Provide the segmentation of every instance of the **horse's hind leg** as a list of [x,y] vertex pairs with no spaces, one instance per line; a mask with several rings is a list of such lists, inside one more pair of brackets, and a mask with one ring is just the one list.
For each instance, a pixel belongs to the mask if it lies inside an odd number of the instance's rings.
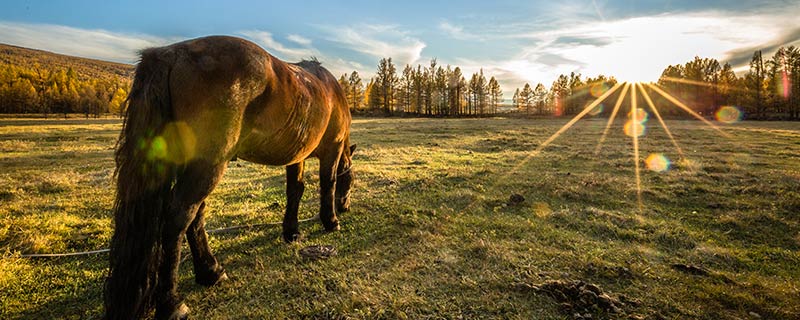
[[212,253],[208,243],[204,217],[205,215],[205,201],[203,201],[198,209],[193,222],[190,225],[186,233],[187,240],[192,254],[195,277],[195,281],[199,284],[206,286],[211,286],[222,280],[228,278],[224,270]]
[[162,231],[162,248],[163,256],[159,272],[156,306],[156,319],[182,319],[188,317],[188,308],[181,302],[177,292],[178,269],[181,253],[180,243],[189,226],[194,220],[204,200],[217,184],[225,168],[226,163],[211,165],[200,160],[189,164],[184,171],[179,175],[173,188],[172,198],[169,207],[170,216],[165,219]]

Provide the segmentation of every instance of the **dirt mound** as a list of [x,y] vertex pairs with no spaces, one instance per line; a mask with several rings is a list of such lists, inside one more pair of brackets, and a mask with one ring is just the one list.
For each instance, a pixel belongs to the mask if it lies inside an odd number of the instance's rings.
[[523,285],[521,286],[536,293],[545,294],[551,297],[560,303],[565,312],[573,316],[574,319],[613,318],[626,318],[624,308],[627,306],[637,306],[639,302],[630,300],[622,295],[614,297],[604,292],[599,286],[579,280],[550,280],[541,284],[535,285]]
[[525,200],[525,199],[522,195],[515,193],[513,194],[511,194],[507,203],[510,206],[518,205],[523,203]]
[[337,255],[337,251],[335,247],[328,245],[312,245],[303,248],[299,250],[299,254],[305,258],[311,260],[315,260],[326,259],[331,257]]

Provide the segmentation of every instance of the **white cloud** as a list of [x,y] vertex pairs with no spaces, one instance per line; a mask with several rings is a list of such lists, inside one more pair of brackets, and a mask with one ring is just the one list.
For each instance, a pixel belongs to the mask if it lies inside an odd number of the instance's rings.
[[32,24],[9,22],[0,22],[0,42],[24,47],[33,48],[69,55],[126,63],[135,63],[138,59],[138,51],[144,48],[163,45],[178,40],[168,38],[137,34],[120,33],[103,30],[89,30],[58,25],[42,24]]
[[364,66],[358,63],[325,54],[311,45],[312,41],[310,39],[297,35],[289,35],[287,39],[296,44],[302,45],[302,47],[289,47],[276,40],[270,32],[261,30],[238,31],[237,34],[253,41],[265,48],[269,52],[282,60],[289,62],[294,62],[313,57],[318,59],[324,67],[337,77],[344,73],[349,73],[355,70],[365,70]]
[[691,14],[669,14],[614,20],[587,22],[579,25],[555,23],[562,27],[541,31],[532,31],[509,34],[507,38],[522,42],[522,48],[510,53],[507,58],[483,59],[479,57],[461,58],[451,58],[467,72],[475,72],[481,65],[487,75],[496,75],[503,85],[507,96],[526,82],[532,85],[539,82],[549,86],[559,74],[580,73],[584,76],[613,75],[623,80],[638,81],[655,81],[666,66],[688,62],[696,56],[716,58],[723,63],[740,55],[752,55],[748,48],[767,48],[791,44],[790,36],[799,32],[786,32],[786,26],[794,26],[793,19],[799,12],[789,12],[742,16],[731,13],[711,12],[698,12]]
[[294,34],[291,34],[287,36],[288,40],[302,46],[310,46],[312,42],[311,39],[298,35]]
[[552,40],[540,47],[530,48],[528,54],[555,54],[582,64],[572,66],[589,75],[604,74],[618,76],[624,80],[645,81],[655,81],[667,65],[684,63],[697,56],[724,59],[728,52],[744,46],[756,45],[773,37],[780,27],[761,23],[757,19],[750,17],[734,17],[708,13],[692,15],[665,15],[635,18],[590,24],[560,31],[553,34],[559,36],[580,35],[592,37],[603,37],[610,40],[602,45],[594,45],[587,43],[572,43],[567,45],[551,46]]
[[440,30],[450,37],[460,40],[482,40],[483,38],[475,34],[464,31],[464,28],[462,26],[454,25],[447,21],[442,21],[438,26]]
[[[0,21],[0,42],[18,46],[49,51],[63,54],[131,64],[138,62],[138,51],[150,47],[161,46],[186,39],[175,37],[159,37],[150,35],[113,32],[105,30],[91,30],[58,25],[17,23]],[[275,40],[270,32],[258,30],[238,31],[238,35],[246,37],[264,47],[270,52],[287,61],[297,61],[315,56],[336,76],[356,70],[360,72],[368,69],[362,64],[338,57],[325,55],[313,47],[310,39],[297,35],[289,35],[286,39],[302,47],[289,47]]]
[[316,49],[309,47],[288,47],[274,39],[271,32],[260,30],[239,31],[238,34],[264,47],[268,51],[283,60],[290,61],[297,61],[319,55],[319,53]]
[[420,59],[422,50],[426,47],[426,44],[420,40],[410,36],[408,33],[400,30],[395,26],[385,25],[370,25],[364,24],[362,25],[343,27],[320,27],[332,36],[331,40],[343,45],[348,49],[378,58],[382,58],[391,57],[397,65],[414,64]]

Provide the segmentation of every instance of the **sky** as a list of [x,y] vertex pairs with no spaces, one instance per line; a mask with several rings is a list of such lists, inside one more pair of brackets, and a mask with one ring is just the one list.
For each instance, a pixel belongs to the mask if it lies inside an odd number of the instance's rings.
[[721,1],[646,0],[606,1],[496,1],[413,0],[395,1],[237,1],[174,0],[38,1],[7,1],[0,6],[0,43],[45,50],[65,54],[128,63],[137,62],[137,50],[208,35],[232,35],[252,40],[277,57],[291,62],[315,56],[336,76],[356,70],[366,79],[373,76],[380,58],[391,57],[400,71],[407,64],[428,65],[433,57],[441,65],[459,66],[467,77],[482,69],[487,77],[496,76],[508,97],[525,83],[550,85],[559,74],[579,73],[586,77],[610,75],[624,81],[656,81],[666,66],[685,63],[696,56],[714,58],[731,64],[738,73],[745,72],[754,50],[763,49],[765,58],[780,46],[800,45],[800,0]]

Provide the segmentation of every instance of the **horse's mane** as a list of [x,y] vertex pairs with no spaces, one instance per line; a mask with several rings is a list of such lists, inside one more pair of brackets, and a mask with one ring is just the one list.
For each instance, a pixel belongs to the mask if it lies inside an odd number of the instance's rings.
[[[317,58],[312,56],[308,59],[304,59],[299,62],[295,63],[294,64],[309,72],[317,76],[320,80],[325,80],[328,76],[333,77],[328,70],[323,67],[321,62]],[[334,82],[337,79],[333,78]]]
[[317,58],[312,56],[308,59],[304,59],[299,62],[295,63],[294,64],[302,68],[312,72],[318,69],[323,68],[321,63]]

